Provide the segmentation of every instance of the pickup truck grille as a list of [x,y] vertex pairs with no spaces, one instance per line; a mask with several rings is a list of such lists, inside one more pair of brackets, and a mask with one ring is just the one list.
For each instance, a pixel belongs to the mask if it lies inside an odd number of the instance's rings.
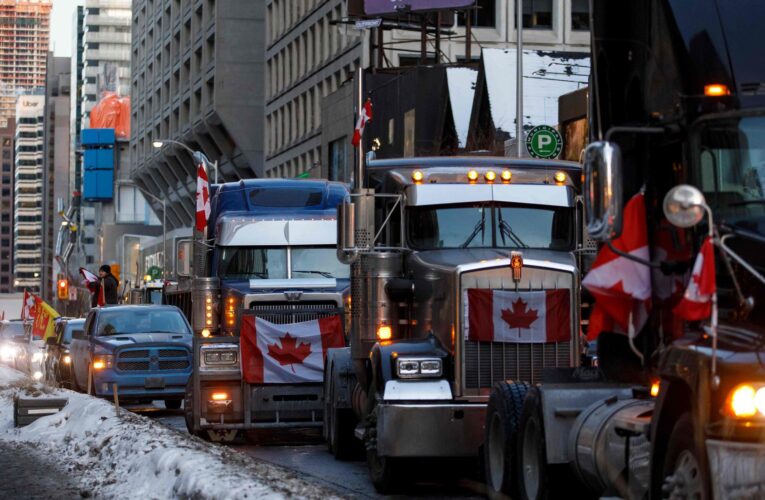
[[548,343],[523,343],[481,342],[465,340],[465,389],[472,389],[491,388],[495,382],[503,380],[523,381],[533,383],[541,382],[543,368],[564,367],[570,366],[570,342]]
[[295,302],[279,301],[265,302],[251,301],[249,310],[254,312],[256,316],[275,324],[288,324],[309,321],[332,316],[339,314],[338,305],[335,301],[311,301]]
[[144,371],[183,370],[188,368],[191,364],[189,351],[185,349],[180,349],[176,347],[153,347],[149,349],[126,349],[119,352],[117,359],[116,368],[120,371]]

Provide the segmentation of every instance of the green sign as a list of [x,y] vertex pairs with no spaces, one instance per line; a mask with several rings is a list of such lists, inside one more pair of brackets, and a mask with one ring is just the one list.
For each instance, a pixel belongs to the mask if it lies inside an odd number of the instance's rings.
[[550,159],[557,158],[561,152],[563,144],[562,138],[559,132],[552,127],[545,125],[541,125],[534,128],[528,133],[526,143],[527,150],[531,157],[535,158]]
[[162,276],[162,269],[157,266],[152,266],[147,269],[147,274],[151,276],[152,280],[160,279]]

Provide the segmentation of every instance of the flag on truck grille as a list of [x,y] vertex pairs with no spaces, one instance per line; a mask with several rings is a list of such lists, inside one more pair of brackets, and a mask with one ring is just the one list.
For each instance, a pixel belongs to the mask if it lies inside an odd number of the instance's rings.
[[528,343],[538,343],[557,342],[569,340],[571,335],[570,290],[515,291],[483,289],[467,289],[467,308],[468,327],[467,338],[472,341]]
[[248,314],[243,316],[240,336],[242,356],[242,378],[250,384],[265,383],[288,383],[321,382],[323,378],[324,363],[327,349],[344,347],[344,339],[341,319],[339,315],[304,322],[287,324],[275,324],[253,315]]
[[[598,253],[591,269],[581,283],[592,293],[596,300],[590,319],[588,339],[595,339],[601,331],[610,331],[628,334],[631,331],[638,333],[646,322],[651,305],[651,271],[649,266],[613,251],[607,246],[603,246]],[[624,208],[623,229],[621,235],[612,241],[612,246],[622,253],[644,261],[649,261],[648,236],[647,230],[645,201],[643,193],[638,193],[629,200]]]
[[196,231],[203,231],[207,225],[211,210],[208,177],[203,163],[200,163],[197,168],[196,210]]
[[712,239],[708,236],[703,243],[694,265],[690,279],[682,299],[673,310],[674,313],[683,318],[690,321],[702,320],[710,317],[712,310],[712,300],[716,290],[714,250]]

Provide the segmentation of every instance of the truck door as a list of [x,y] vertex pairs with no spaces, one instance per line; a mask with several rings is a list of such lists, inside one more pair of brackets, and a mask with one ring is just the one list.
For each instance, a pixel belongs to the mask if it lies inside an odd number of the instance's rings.
[[91,312],[88,316],[83,329],[82,333],[76,332],[73,336],[70,348],[72,359],[72,371],[75,382],[79,388],[83,388],[87,387],[87,382],[89,357],[90,347],[91,331],[95,324],[96,312]]

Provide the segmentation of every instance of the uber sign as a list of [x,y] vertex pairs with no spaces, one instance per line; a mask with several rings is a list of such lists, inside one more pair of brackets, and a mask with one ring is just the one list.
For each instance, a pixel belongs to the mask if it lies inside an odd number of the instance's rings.
[[541,125],[534,128],[528,133],[526,143],[527,150],[530,156],[534,158],[549,159],[557,158],[562,149],[563,141],[559,132],[552,127],[545,125]]
[[409,11],[413,12],[446,9],[457,9],[469,7],[475,4],[475,0],[364,0],[364,10],[367,15],[393,14],[399,12],[404,12]]

